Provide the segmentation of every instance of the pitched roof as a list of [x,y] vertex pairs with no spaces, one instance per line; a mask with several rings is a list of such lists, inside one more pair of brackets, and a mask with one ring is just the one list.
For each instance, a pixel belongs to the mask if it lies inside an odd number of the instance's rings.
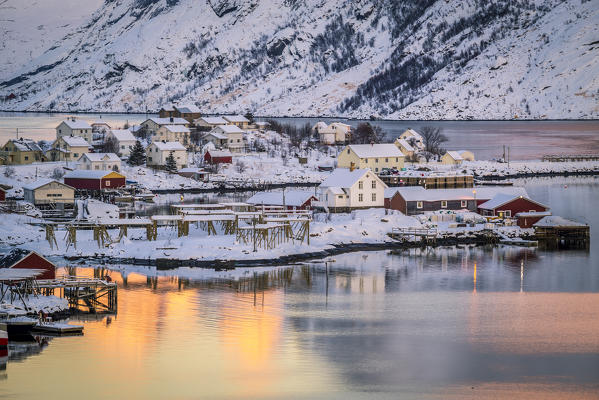
[[353,151],[354,151],[359,158],[387,157],[404,157],[403,153],[393,144],[353,144],[347,146]]
[[82,170],[79,169],[68,172],[63,178],[78,179],[100,179],[110,174],[116,174],[120,175],[124,178],[125,176],[116,172],[112,171],[94,170]]
[[187,133],[191,132],[190,129],[183,125],[165,125],[164,128],[171,132],[176,133]]
[[226,133],[228,134],[231,133],[243,133],[244,131],[237,126],[233,125],[219,125],[212,129],[215,130],[221,130]]
[[136,141],[136,139],[133,135],[131,131],[128,129],[114,129],[110,131],[113,136],[119,141]]
[[11,140],[11,141],[16,148],[20,151],[42,151],[38,144],[34,141],[31,139],[27,139],[21,138],[14,140],[16,139]]
[[241,115],[227,115],[222,117],[229,122],[233,122],[244,123],[249,122],[249,120],[243,116]]
[[569,220],[559,216],[545,216],[540,220],[532,225],[535,227],[576,227],[574,228],[580,227],[589,226],[575,221]]
[[452,158],[457,161],[464,160],[458,151],[447,151],[447,153],[446,154],[450,156]]
[[61,137],[65,143],[69,146],[74,147],[88,147],[90,146],[88,142],[82,137],[78,136],[61,136]]
[[153,117],[143,122],[152,121],[160,126],[165,125],[186,125],[190,123],[185,119],[183,118],[172,118],[172,122],[170,118],[163,118]]
[[163,142],[157,141],[159,142],[153,142],[152,144],[156,146],[159,150],[164,151],[177,151],[181,150],[186,151],[186,149],[181,143],[176,141],[170,142]]
[[523,187],[495,187],[489,186],[468,188],[446,189],[426,189],[421,186],[410,186],[408,187],[401,187],[397,188],[397,192],[407,201],[430,201],[453,200],[489,200],[499,193],[503,193],[515,196],[529,197],[526,191]]
[[[269,205],[283,205],[283,191],[279,191],[275,192],[257,192],[245,202],[256,205],[260,204]],[[313,191],[297,190],[286,190],[284,193],[285,205],[298,207],[304,205],[310,198],[315,197]]]
[[85,153],[78,159],[81,160],[81,158],[86,157],[91,161],[95,162],[100,161],[120,161],[120,159],[116,154],[112,153]]
[[218,117],[201,117],[195,120],[195,121],[199,121],[200,120],[207,124],[214,125],[226,125],[227,121],[221,117],[216,116]]
[[54,179],[48,178],[41,178],[43,179],[38,179],[38,180],[29,184],[23,186],[24,191],[25,190],[35,190],[48,184],[54,182],[58,183],[61,185],[68,186]]
[[465,154],[463,153],[473,153],[468,150],[459,150],[456,152],[462,156]]
[[399,138],[395,140],[397,141],[406,151],[411,152],[416,150],[404,139]]
[[86,121],[77,119],[68,119],[63,121],[69,128],[74,129],[91,129],[91,127]]
[[352,172],[350,169],[342,168],[336,168],[320,185],[320,187],[331,187],[350,188],[359,180],[365,175],[372,170],[368,169],[354,169]]
[[211,131],[207,133],[204,136],[204,138],[208,136],[212,136],[218,139],[225,140],[228,138],[226,135],[221,133],[217,131]]
[[183,113],[201,113],[200,109],[196,106],[192,104],[183,104],[181,105],[177,105],[173,106],[180,112]]
[[161,110],[168,111],[175,111],[175,108],[173,104],[169,104],[164,106],[163,107],[162,105]]
[[423,140],[423,138],[419,133],[414,130],[410,128],[409,128],[401,134],[401,136],[405,135],[409,137],[414,137],[418,140]]
[[545,208],[550,208],[547,206],[530,199],[525,196],[519,195],[521,196],[505,193],[498,193],[492,198],[486,202],[478,206],[479,208],[489,210],[494,210],[514,200],[519,198],[523,198]]
[[232,157],[232,153],[230,151],[226,150],[208,150],[207,153],[212,157]]

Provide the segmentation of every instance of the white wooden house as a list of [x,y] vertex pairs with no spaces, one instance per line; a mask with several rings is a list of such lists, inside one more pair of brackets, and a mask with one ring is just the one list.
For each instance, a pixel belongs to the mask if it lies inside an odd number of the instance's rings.
[[244,131],[235,125],[220,125],[213,128],[212,132],[226,137],[226,144],[225,148],[227,148],[232,152],[242,152],[244,148],[244,141],[243,137]]
[[204,116],[206,117],[201,117],[194,120],[194,124],[198,127],[209,128],[213,128],[220,125],[227,125],[228,123],[224,118],[220,117],[208,117]]
[[109,131],[105,138],[110,138],[115,140],[118,146],[118,155],[121,157],[128,157],[130,154],[137,140],[130,130],[126,129],[118,130],[114,129]]
[[160,127],[168,125],[181,125],[189,127],[190,123],[186,119],[177,117],[173,117],[161,118],[154,117],[146,120],[139,125],[150,135],[154,135]]
[[335,135],[335,143],[345,143],[350,138],[351,132],[351,126],[340,122],[334,122],[329,125],[329,129],[332,129]]
[[410,128],[409,128],[401,134],[399,138],[402,139],[406,140],[411,146],[417,150],[424,150],[425,146],[424,139],[419,133],[414,130]]
[[83,137],[91,145],[93,140],[92,127],[85,121],[76,119],[73,117],[61,122],[56,128],[56,137],[57,139],[62,136],[76,136]]
[[121,171],[121,160],[116,154],[112,153],[86,153],[81,156],[78,161],[79,165],[79,169],[88,170]]
[[222,117],[225,119],[229,125],[235,125],[240,128],[243,129],[247,129],[249,125],[250,121],[248,119],[241,115],[227,115]]
[[166,161],[170,154],[172,153],[178,169],[187,166],[188,158],[186,149],[179,141],[174,141],[170,142],[154,142],[150,144],[146,150],[146,166],[162,167],[166,166],[167,161]]
[[75,189],[70,186],[52,179],[40,179],[23,187],[25,201],[33,204],[38,207],[44,208],[51,207],[62,209],[66,207],[72,207],[74,203]]
[[361,208],[384,207],[384,193],[387,186],[378,176],[369,169],[356,169],[336,168],[320,185],[317,190],[318,202],[313,205],[335,212],[341,212]]

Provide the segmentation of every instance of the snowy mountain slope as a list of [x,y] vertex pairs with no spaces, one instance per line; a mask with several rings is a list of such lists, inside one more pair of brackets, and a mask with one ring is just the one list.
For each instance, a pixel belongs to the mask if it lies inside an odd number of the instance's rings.
[[82,21],[86,20],[92,12],[102,5],[102,0],[34,0],[30,1],[16,0],[1,0],[0,5],[0,59],[0,81],[8,79],[20,69],[28,64],[59,40],[80,25]]
[[107,0],[87,22],[0,84],[0,97],[14,93],[17,98],[0,103],[2,109],[133,111],[151,110],[171,101],[193,101],[209,113],[250,111],[264,115],[342,115],[364,117],[372,115],[407,118],[599,118],[599,30],[599,0],[495,0],[355,1],[327,0]]

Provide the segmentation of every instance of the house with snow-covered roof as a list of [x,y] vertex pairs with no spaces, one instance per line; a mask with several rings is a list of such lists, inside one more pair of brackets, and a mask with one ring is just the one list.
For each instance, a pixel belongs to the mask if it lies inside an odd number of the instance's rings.
[[186,148],[178,141],[165,142],[159,141],[161,142],[154,142],[149,145],[146,150],[146,165],[149,167],[161,168],[166,166],[169,155],[172,154],[178,169],[181,168],[186,167],[188,162],[188,156]]
[[418,150],[424,150],[425,146],[424,139],[419,133],[409,127],[407,130],[402,133],[399,137],[399,139],[403,139],[407,141],[412,147]]
[[520,213],[543,213],[549,211],[549,207],[543,204],[533,200],[523,195],[516,195],[508,193],[498,193],[487,201],[479,205],[478,204],[479,213],[484,216],[497,216],[501,218],[510,218],[515,216]]
[[193,123],[194,120],[201,117],[201,110],[194,104],[178,104],[174,105],[175,111],[174,116],[186,119],[189,123]]
[[34,162],[38,162],[45,161],[46,158],[42,150],[36,142],[31,139],[19,138],[21,139],[10,139],[5,143],[0,152],[0,164],[13,165],[17,165],[30,164]]
[[163,125],[158,129],[152,137],[152,141],[161,142],[161,141],[170,142],[176,141],[186,146],[190,143],[190,139],[191,131],[187,126],[181,125]]
[[92,144],[93,138],[92,130],[92,126],[84,120],[76,119],[74,116],[68,119],[61,122],[56,128],[56,137],[57,139],[62,136],[77,136],[82,137],[90,144]]
[[342,212],[360,208],[384,207],[384,193],[387,186],[378,176],[369,169],[359,169],[337,168],[321,183],[317,189],[318,202],[314,205],[335,212]]
[[346,143],[349,139],[351,135],[351,126],[347,124],[339,122],[334,122],[329,125],[329,128],[334,132],[335,136],[335,143]]
[[100,133],[104,134],[108,132],[111,128],[109,124],[104,121],[100,120],[91,123],[92,131],[92,132],[96,133]]
[[203,116],[205,117],[201,117],[194,120],[194,123],[196,127],[201,127],[207,129],[211,129],[217,126],[222,125],[227,125],[228,123],[224,118],[217,116],[213,117]]
[[88,170],[113,171],[117,171],[117,172],[121,170],[121,159],[114,153],[85,153],[78,159],[79,169]]
[[204,161],[208,164],[232,164],[232,153],[227,150],[217,150],[211,149],[206,151],[204,155]]
[[133,134],[129,129],[114,129],[110,130],[106,136],[106,139],[113,139],[117,143],[118,151],[118,155],[121,157],[128,157],[130,154],[137,140]]
[[299,210],[311,209],[312,203],[318,200],[313,191],[299,190],[283,190],[285,191],[263,192],[257,192],[246,201],[246,203],[256,206],[283,206],[290,210],[298,209]]
[[312,131],[317,134],[319,139],[319,143],[325,145],[335,145],[335,130],[330,127],[324,121],[319,121],[312,127]]
[[416,151],[417,150],[404,139],[398,138],[397,138],[394,143],[397,148],[401,151],[404,156],[409,157],[413,157]]
[[403,187],[390,188],[385,194],[385,207],[391,209],[398,210],[407,215],[417,214],[430,211],[451,210],[455,211],[460,210],[465,210],[477,212],[479,205],[486,202],[498,194],[503,193],[514,196],[528,196],[524,188],[520,187],[495,187],[489,186],[469,188],[435,189],[426,189],[421,186],[401,186]]
[[150,136],[154,135],[160,127],[167,125],[182,125],[188,127],[190,126],[190,122],[183,118],[173,117],[162,118],[152,117],[142,122],[140,125]]
[[70,186],[53,179],[48,179],[44,178],[23,186],[24,196],[24,200],[40,208],[57,208],[59,209],[70,208],[74,207],[75,189]]
[[441,163],[447,165],[460,165],[464,160],[458,151],[447,151],[441,158]]
[[348,168],[352,167],[360,169],[368,168],[377,173],[381,172],[383,168],[392,169],[399,169],[403,168],[405,155],[393,144],[352,144],[346,146],[339,154],[337,158],[337,166],[341,168]]
[[464,161],[475,161],[475,157],[473,153],[473,152],[466,150],[458,150],[457,153],[461,156]]
[[48,158],[52,161],[77,161],[82,154],[89,153],[90,145],[83,137],[75,136],[62,136],[54,141],[51,148],[47,153]]
[[241,115],[226,115],[222,117],[225,119],[229,125],[235,125],[242,129],[247,129],[249,125],[250,121],[248,119]]
[[[244,148],[244,141],[243,137],[244,131],[236,125],[219,125],[214,128],[209,134],[218,135],[221,137],[227,137],[223,143],[222,139],[219,139],[219,143],[221,144],[221,148],[226,148],[233,152],[242,152]],[[206,140],[210,141],[210,139],[206,136]],[[214,142],[215,146],[218,144]]]

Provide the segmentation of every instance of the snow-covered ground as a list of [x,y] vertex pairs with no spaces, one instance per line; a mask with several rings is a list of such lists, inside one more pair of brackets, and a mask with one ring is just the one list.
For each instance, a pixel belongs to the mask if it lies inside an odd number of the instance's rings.
[[69,308],[68,301],[66,298],[60,298],[52,295],[46,296],[38,296],[30,295],[25,298],[26,308],[20,298],[16,298],[12,302],[8,301],[0,304],[0,313],[5,312],[12,315],[16,315],[30,313],[28,314],[43,312],[47,314],[64,311]]
[[[8,245],[18,245],[23,248],[34,250],[44,255],[67,256],[85,256],[104,255],[113,257],[156,258],[198,259],[202,260],[223,259],[251,259],[272,258],[285,255],[318,251],[327,248],[332,244],[353,243],[381,243],[390,240],[387,234],[394,227],[420,227],[420,222],[415,218],[406,216],[398,211],[391,211],[387,216],[384,209],[367,209],[353,212],[349,214],[332,214],[327,222],[324,214],[318,216],[310,225],[310,245],[291,242],[283,243],[268,251],[260,250],[253,252],[253,245],[236,242],[236,235],[222,235],[208,236],[204,231],[191,224],[189,236],[178,238],[176,227],[158,227],[158,240],[147,242],[145,228],[141,229],[129,228],[129,235],[119,243],[115,243],[105,248],[99,248],[92,231],[78,231],[77,236],[77,249],[70,247],[67,251],[63,238],[65,232],[57,231],[58,248],[51,249],[45,238],[45,231],[42,227],[29,225],[41,221],[26,216],[9,214],[0,220],[0,241]],[[111,236],[116,238],[119,232],[115,229],[110,231]]]
[[599,161],[563,162],[522,161],[514,161],[509,163],[501,163],[493,161],[466,161],[458,166],[450,166],[437,163],[419,164],[414,167],[427,167],[435,171],[446,172],[452,172],[470,174],[477,176],[505,176],[523,174],[548,173],[560,173],[569,172],[573,173],[580,172],[599,172]]

